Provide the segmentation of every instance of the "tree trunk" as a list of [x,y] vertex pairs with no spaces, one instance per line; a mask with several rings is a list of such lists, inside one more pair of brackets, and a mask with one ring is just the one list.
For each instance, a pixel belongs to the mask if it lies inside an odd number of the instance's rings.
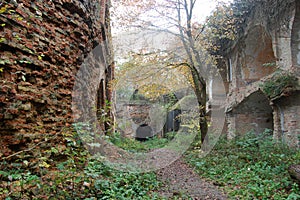
[[[190,4],[185,0],[183,4],[178,0],[177,3],[178,25],[180,33],[180,38],[182,42],[190,63],[189,67],[191,71],[194,84],[194,89],[197,99],[199,107],[199,118],[200,116],[199,122],[201,134],[201,146],[202,146],[208,143],[208,139],[206,136],[208,131],[208,127],[206,117],[206,83],[203,77],[205,71],[204,67],[201,63],[201,59],[195,45],[195,40],[192,34],[192,21],[191,23],[193,10],[195,3],[195,1],[190,0]],[[185,13],[186,21],[186,27],[182,26],[181,8],[182,4]]]
[[203,81],[201,81],[198,73],[195,69],[191,68],[194,84],[194,89],[197,99],[199,107],[199,123],[201,135],[201,145],[203,145],[205,141],[206,145],[208,142],[208,138],[206,137],[208,130],[208,128],[206,116],[206,83]]
[[[200,95],[198,94],[197,93],[198,103],[200,107],[199,110],[199,117],[200,117],[199,121],[201,136],[201,145],[206,144],[207,144],[208,140],[207,136],[208,128],[206,116],[206,101],[203,100],[203,98],[206,98],[206,89],[202,90],[201,89]],[[200,96],[200,100],[199,98]]]
[[207,144],[208,141],[208,138],[205,136],[207,136],[208,128],[207,121],[205,113],[205,110],[201,109],[200,110],[200,120],[199,120],[201,135],[201,144],[205,144],[204,143],[205,140]]

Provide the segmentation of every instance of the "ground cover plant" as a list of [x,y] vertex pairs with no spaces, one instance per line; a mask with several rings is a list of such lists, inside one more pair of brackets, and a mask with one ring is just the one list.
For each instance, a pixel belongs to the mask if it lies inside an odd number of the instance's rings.
[[217,185],[224,188],[230,198],[235,199],[300,199],[300,193],[299,186],[292,181],[288,173],[288,167],[292,164],[300,163],[300,151],[296,149],[292,149],[283,144],[274,141],[270,131],[266,130],[264,133],[257,135],[253,133],[249,133],[243,136],[239,136],[231,141],[221,139],[209,155],[203,158],[199,158],[199,150],[191,148],[186,155],[186,159],[195,169],[198,174],[203,177],[212,180]]
[[155,136],[151,138],[147,138],[143,141],[139,141],[134,138],[130,138],[122,137],[120,133],[116,131],[113,135],[108,137],[108,141],[112,142],[115,145],[125,150],[127,150],[131,152],[145,152],[149,151],[153,149],[161,148],[168,144],[169,141],[173,139],[176,133],[172,132],[166,133],[165,137],[162,138],[160,137]]
[[0,199],[71,199],[83,199],[87,200],[96,199],[161,199],[156,192],[160,184],[157,180],[155,173],[141,173],[139,174],[127,172],[120,172],[110,168],[105,165],[99,160],[92,158],[80,143],[80,139],[71,134],[59,138],[56,136],[47,138],[41,143],[28,151],[24,151],[9,158],[0,160]]

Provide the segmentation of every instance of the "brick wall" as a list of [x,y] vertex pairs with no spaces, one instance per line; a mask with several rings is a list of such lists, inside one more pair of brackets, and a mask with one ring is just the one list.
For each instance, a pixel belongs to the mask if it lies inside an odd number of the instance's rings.
[[233,79],[230,85],[230,89],[244,87],[274,72],[275,70],[276,61],[272,47],[272,39],[266,28],[256,24],[253,28],[252,26],[246,34],[245,32],[245,38],[241,38],[237,46],[232,50],[231,57],[233,69]]
[[281,98],[275,101],[275,105],[274,108],[276,117],[277,115],[278,124],[274,129],[276,134],[275,137],[287,143],[291,146],[298,147],[300,147],[299,139],[300,137],[300,115],[299,117],[300,109],[300,94],[296,92],[293,95],[286,97]]
[[[296,146],[298,141],[300,119],[298,117],[300,113],[299,106],[300,97],[294,93],[299,92],[299,88],[295,90],[293,94],[287,91],[283,91],[276,100],[268,98],[265,103],[261,104],[259,96],[252,98],[248,98],[262,89],[262,85],[273,77],[275,73],[291,73],[299,78],[299,40],[299,33],[300,5],[298,1],[289,1],[283,12],[271,18],[267,10],[261,6],[256,6],[252,15],[248,18],[243,35],[237,40],[228,57],[232,62],[232,80],[229,84],[229,91],[227,96],[226,105],[228,132],[228,137],[232,138],[238,133],[244,133],[254,129],[257,132],[262,132],[264,128],[270,128],[274,130],[274,137],[280,140],[282,139],[288,144],[292,146]],[[270,118],[273,119],[270,123]],[[259,106],[260,104],[265,106]]]
[[[88,1],[82,0],[61,0],[43,1],[39,0],[33,1],[19,0],[14,3],[4,3],[0,4],[0,75],[0,141],[1,151],[3,155],[11,153],[10,144],[18,145],[27,142],[24,137],[31,134],[54,134],[59,132],[65,127],[69,127],[73,121],[71,109],[72,95],[76,74],[87,55],[98,45],[109,40],[109,25],[107,24],[108,8],[106,0],[92,0]],[[105,59],[102,77],[105,83],[99,94],[99,98],[94,102],[104,101],[110,93],[106,90],[108,79],[112,78],[113,66],[109,55],[110,51],[109,42],[101,47],[106,49],[100,52]],[[100,83],[95,83],[98,88]]]
[[292,48],[292,55],[293,67],[294,65],[296,72],[297,70],[298,75],[300,75],[300,13],[300,1],[296,2],[296,11],[295,9],[296,14],[295,16],[293,25],[292,30],[292,44],[291,42]]
[[262,133],[266,129],[273,129],[273,117],[272,108],[269,104],[269,101],[265,95],[260,91],[255,91],[257,92],[252,93],[248,96],[228,113],[228,121],[230,125],[229,130],[230,128],[230,133],[228,137],[231,138],[237,135],[241,135],[246,133],[252,131],[257,134]]

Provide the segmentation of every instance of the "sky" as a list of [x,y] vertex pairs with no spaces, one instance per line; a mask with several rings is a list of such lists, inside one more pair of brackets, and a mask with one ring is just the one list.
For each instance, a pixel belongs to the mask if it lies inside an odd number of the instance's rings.
[[194,13],[197,17],[197,19],[201,22],[203,22],[208,15],[209,17],[209,15],[213,9],[217,6],[218,2],[222,2],[229,3],[234,1],[232,0],[197,0],[196,4],[195,5],[195,13]]
[[[126,52],[135,51],[136,49],[140,49],[147,46],[153,49],[160,49],[165,48],[169,45],[167,41],[174,40],[172,35],[164,33],[154,34],[149,34],[149,31],[145,31],[145,30],[137,32],[138,31],[120,31],[116,26],[115,28],[112,22],[112,27],[113,43],[115,51],[115,57],[123,57],[122,55],[126,54]],[[206,17],[210,15],[210,14],[214,9],[217,6],[218,2],[222,2],[229,3],[234,0],[197,0],[195,5],[194,12],[194,21],[200,22],[200,23],[205,21]],[[113,6],[119,4],[113,2]],[[112,0],[116,2],[119,0]]]
[[[194,12],[194,19],[199,22],[204,22],[206,17],[209,16],[213,9],[217,6],[218,2],[222,2],[227,3],[233,2],[233,0],[197,0],[195,5]],[[114,6],[118,7],[117,11],[121,11],[122,10],[122,6],[120,10],[120,5],[118,2],[118,0],[112,0],[112,4],[113,8]],[[112,23],[112,33],[114,34],[118,34],[119,32],[118,25],[114,26],[114,23]],[[114,17],[115,16],[112,16],[112,21]]]

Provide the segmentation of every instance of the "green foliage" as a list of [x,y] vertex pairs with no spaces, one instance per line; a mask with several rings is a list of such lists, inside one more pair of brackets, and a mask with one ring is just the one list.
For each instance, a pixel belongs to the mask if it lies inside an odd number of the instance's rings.
[[165,107],[167,111],[174,109],[177,109],[177,107],[181,106],[179,105],[178,105],[174,108],[173,107],[178,101],[178,100],[175,94],[173,93],[168,93],[170,94],[166,94],[165,97],[165,103],[164,107]]
[[6,39],[2,37],[0,39],[0,43],[2,43],[6,41]]
[[[0,199],[162,199],[153,191],[157,190],[160,184],[157,180],[155,173],[144,173],[138,174],[126,172],[122,172],[112,169],[105,165],[99,160],[91,158],[88,152],[83,148],[79,139],[76,135],[67,134],[63,136],[68,140],[63,139],[64,143],[58,142],[54,144],[43,143],[40,148],[33,149],[19,154],[13,159],[0,160]],[[50,143],[51,139],[46,140]]]
[[265,83],[261,85],[263,92],[269,96],[271,98],[273,98],[279,96],[287,88],[295,88],[297,85],[297,77],[296,77],[293,75],[286,73],[280,74],[282,73],[276,73],[272,78],[264,82]]
[[[0,65],[2,65],[11,64],[10,60],[5,59],[7,60],[0,59]],[[1,43],[1,39],[0,41]]]
[[265,63],[261,66],[268,67],[277,67],[276,64],[276,62],[268,62],[270,63]]
[[170,140],[174,139],[177,133],[175,132],[167,132],[169,133],[165,133],[165,138],[170,141]]
[[192,150],[188,152],[186,157],[196,170],[202,177],[208,178],[214,181],[216,185],[222,186],[228,192],[229,196],[235,199],[294,199],[300,195],[300,191],[298,185],[292,182],[289,176],[287,169],[289,165],[300,161],[299,154],[299,150],[290,149],[282,144],[275,142],[272,138],[270,131],[266,131],[262,134],[258,135],[251,133],[236,138],[230,141],[226,141],[225,139],[221,139],[212,152],[207,157],[199,159],[197,152]]
[[116,132],[113,136],[109,137],[109,141],[113,143],[115,145],[125,150],[127,150],[131,152],[146,152],[152,149],[159,148],[160,148],[167,144],[172,137],[171,136],[166,138],[159,138],[156,136],[155,136],[152,138],[148,138],[146,141],[142,142],[135,140],[137,139],[131,138],[122,137],[120,133]]
[[210,16],[207,17],[204,28],[205,28],[204,37],[208,51],[213,55],[224,55],[228,51],[228,47],[238,38],[238,32],[239,24],[241,20],[236,14],[236,12],[232,6],[233,5],[228,5],[220,3],[215,9]]

